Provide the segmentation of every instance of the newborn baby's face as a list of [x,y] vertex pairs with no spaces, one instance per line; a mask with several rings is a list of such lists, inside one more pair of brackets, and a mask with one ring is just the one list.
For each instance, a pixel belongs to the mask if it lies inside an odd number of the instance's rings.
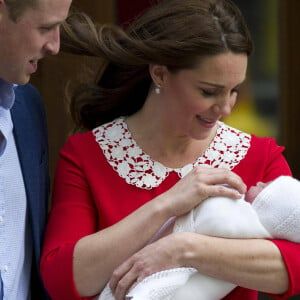
[[256,197],[269,183],[258,182],[256,185],[257,186],[252,186],[245,195],[245,200],[250,203],[254,202],[253,201]]

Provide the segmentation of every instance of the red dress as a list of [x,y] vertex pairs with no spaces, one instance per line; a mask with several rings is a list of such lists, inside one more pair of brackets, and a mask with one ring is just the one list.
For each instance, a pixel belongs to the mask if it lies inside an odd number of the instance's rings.
[[[79,239],[109,226],[119,221],[142,205],[170,188],[195,165],[204,164],[214,167],[224,167],[232,170],[241,176],[248,188],[260,181],[267,182],[281,175],[291,175],[288,165],[282,154],[284,148],[277,145],[274,139],[268,138],[259,138],[255,136],[245,134],[221,123],[215,139],[205,153],[196,162],[181,169],[169,169],[154,161],[136,145],[130,134],[123,119],[120,118],[112,122],[101,126],[92,131],[71,136],[61,151],[55,178],[52,207],[46,232],[41,262],[41,271],[46,288],[53,300],[91,299],[79,297],[73,279],[72,263],[74,246]],[[287,267],[290,280],[289,290],[284,296],[272,296],[277,299],[285,299],[300,292],[300,245],[281,240],[272,240],[280,250]],[[223,299],[253,300],[258,298],[257,292],[240,287],[238,287]]]

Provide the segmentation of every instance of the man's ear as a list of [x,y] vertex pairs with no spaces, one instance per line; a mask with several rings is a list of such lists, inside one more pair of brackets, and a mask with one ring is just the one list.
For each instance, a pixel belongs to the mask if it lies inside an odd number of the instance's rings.
[[149,72],[151,76],[152,80],[155,84],[158,84],[163,85],[164,81],[166,80],[166,76],[169,71],[168,70],[166,66],[162,65],[157,65],[151,64],[149,67]]

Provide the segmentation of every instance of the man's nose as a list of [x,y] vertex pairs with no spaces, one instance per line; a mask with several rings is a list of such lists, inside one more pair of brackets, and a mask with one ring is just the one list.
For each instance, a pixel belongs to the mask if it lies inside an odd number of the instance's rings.
[[58,53],[60,49],[60,32],[59,27],[57,27],[52,34],[47,42],[45,46],[45,50],[46,50],[48,54],[54,55],[58,54]]

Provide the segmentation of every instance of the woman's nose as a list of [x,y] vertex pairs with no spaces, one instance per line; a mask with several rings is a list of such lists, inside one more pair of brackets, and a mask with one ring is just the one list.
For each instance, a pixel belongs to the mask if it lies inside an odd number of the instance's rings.
[[215,104],[214,108],[214,112],[222,116],[222,117],[226,117],[226,116],[230,115],[230,114],[235,103],[235,98],[233,102],[233,100],[228,98],[226,98],[222,99],[222,100]]

